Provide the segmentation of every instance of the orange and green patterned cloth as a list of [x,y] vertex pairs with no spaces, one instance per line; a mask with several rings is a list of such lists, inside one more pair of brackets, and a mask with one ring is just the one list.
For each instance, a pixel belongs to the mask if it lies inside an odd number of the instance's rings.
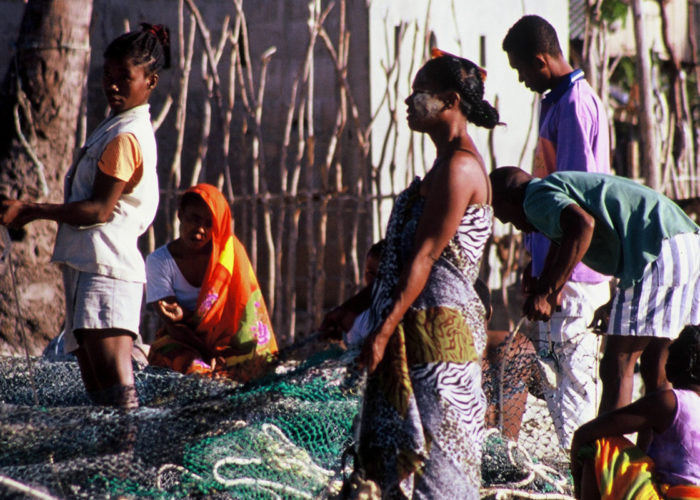
[[150,349],[149,362],[154,365],[167,367],[182,373],[226,377],[245,382],[265,374],[278,348],[265,302],[246,250],[233,233],[231,214],[229,204],[219,190],[208,184],[199,184],[186,190],[200,196],[212,212],[212,255],[200,290],[195,312],[189,323],[200,340],[216,356],[213,367],[194,346],[178,341],[161,329]]

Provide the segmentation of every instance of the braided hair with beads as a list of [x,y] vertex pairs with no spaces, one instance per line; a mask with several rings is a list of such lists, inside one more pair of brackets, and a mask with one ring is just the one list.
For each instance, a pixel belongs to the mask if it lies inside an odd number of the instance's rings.
[[479,126],[491,129],[500,124],[498,111],[487,101],[483,99],[484,95],[484,80],[487,72],[471,61],[435,48],[431,51],[433,58],[425,63],[424,67],[430,70],[438,82],[442,83],[445,90],[455,90],[460,96],[460,109],[470,123]]
[[146,23],[141,23],[141,30],[128,32],[117,37],[109,44],[104,53],[104,58],[119,59],[130,59],[136,66],[145,66],[146,74],[151,75],[158,72],[162,69],[170,67],[170,50],[169,29],[163,25],[154,25]]

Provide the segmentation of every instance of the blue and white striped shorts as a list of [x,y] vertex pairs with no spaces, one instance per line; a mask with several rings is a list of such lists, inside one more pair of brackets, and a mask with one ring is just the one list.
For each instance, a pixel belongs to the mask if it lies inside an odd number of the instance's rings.
[[608,335],[646,336],[675,339],[683,328],[689,324],[700,324],[700,233],[686,233],[677,235],[663,241],[659,257],[646,266],[642,278],[631,287],[624,289],[617,288],[613,303],[608,331]]

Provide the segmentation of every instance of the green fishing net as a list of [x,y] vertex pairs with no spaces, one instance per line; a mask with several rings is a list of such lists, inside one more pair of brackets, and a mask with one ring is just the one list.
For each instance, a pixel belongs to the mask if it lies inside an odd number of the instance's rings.
[[[353,427],[359,408],[364,380],[351,363],[356,354],[332,345],[310,353],[307,345],[295,352],[293,346],[271,375],[248,385],[184,375],[152,367],[138,367],[135,374],[141,407],[127,411],[91,405],[85,394],[76,362],[31,358],[31,367],[25,358],[0,357],[0,498],[84,498],[303,499],[326,498],[336,496],[353,463],[344,452],[353,444]],[[518,443],[504,439],[496,429],[489,431],[484,449],[482,498],[494,498],[505,491],[539,492],[538,498],[559,498],[571,492],[564,455],[546,441],[555,438],[553,430],[546,423],[546,408],[531,398]]]

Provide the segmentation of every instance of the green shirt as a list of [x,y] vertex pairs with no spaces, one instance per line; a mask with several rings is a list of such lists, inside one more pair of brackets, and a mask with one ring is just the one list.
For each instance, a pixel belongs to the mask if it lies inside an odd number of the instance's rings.
[[528,221],[541,232],[557,244],[561,241],[560,213],[570,204],[576,204],[596,219],[591,244],[582,261],[594,270],[620,278],[620,287],[627,288],[640,279],[647,264],[659,256],[662,240],[684,233],[698,233],[700,229],[676,203],[656,191],[623,177],[585,172],[556,172],[542,179],[533,179],[527,186],[523,207]]

